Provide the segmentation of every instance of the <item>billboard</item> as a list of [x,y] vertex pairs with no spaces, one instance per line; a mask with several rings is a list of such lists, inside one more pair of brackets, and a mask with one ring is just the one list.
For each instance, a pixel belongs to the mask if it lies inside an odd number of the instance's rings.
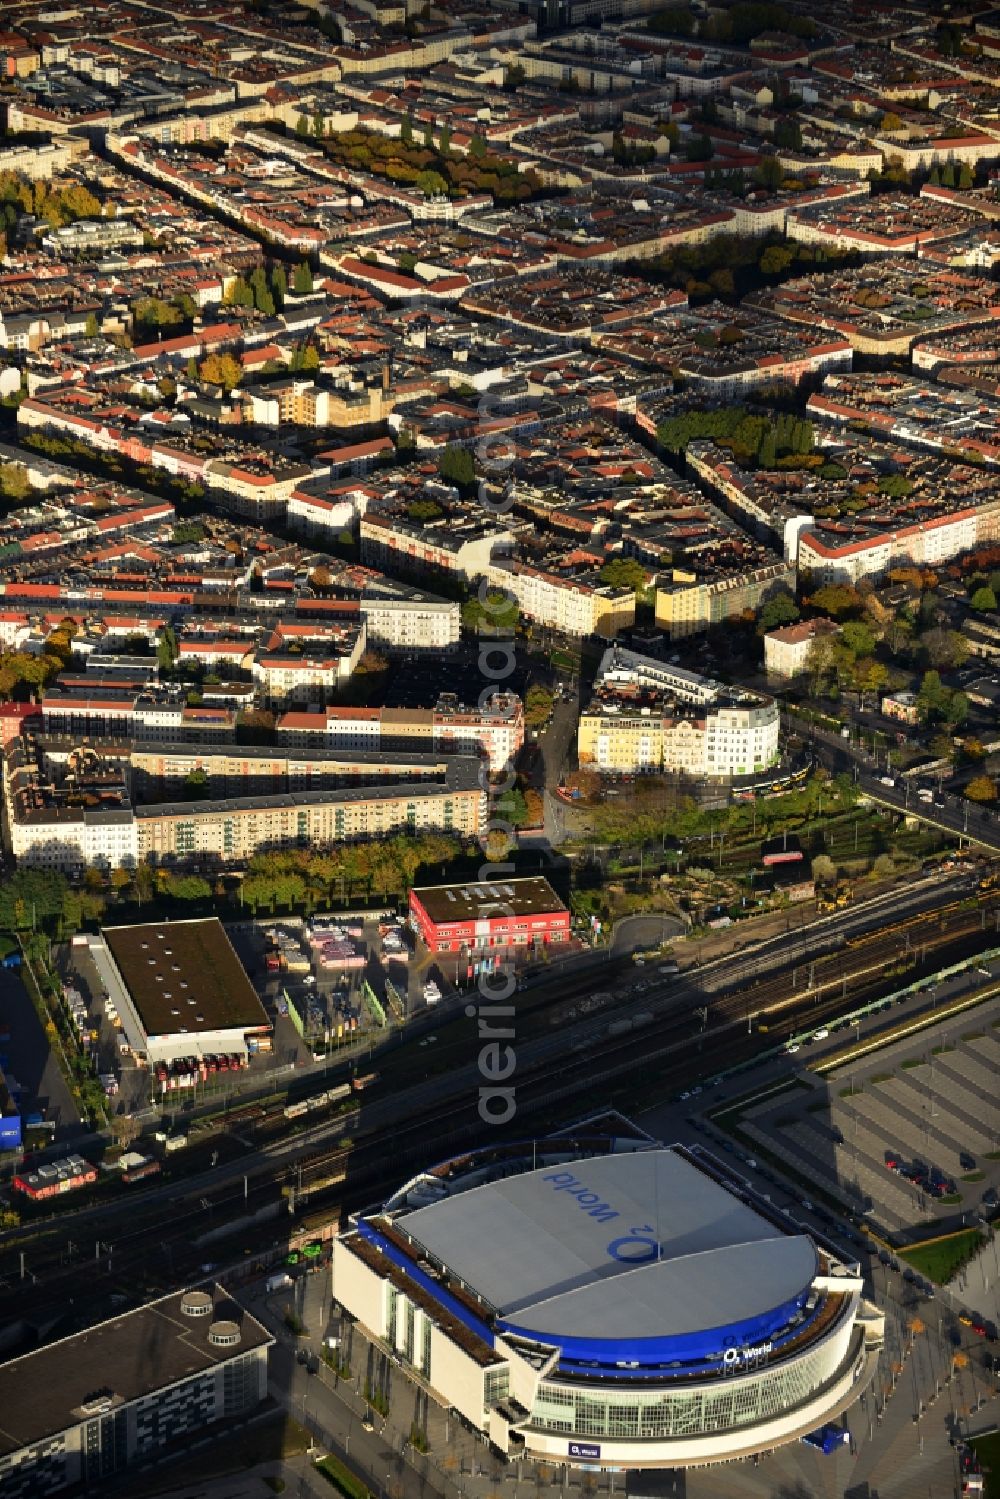
[[21,1117],[19,1113],[0,1115],[0,1150],[20,1150],[22,1145]]

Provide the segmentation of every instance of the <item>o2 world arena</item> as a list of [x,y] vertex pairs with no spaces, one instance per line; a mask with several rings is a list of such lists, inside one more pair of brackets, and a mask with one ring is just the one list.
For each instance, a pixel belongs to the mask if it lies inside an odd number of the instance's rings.
[[883,1316],[863,1298],[860,1272],[732,1180],[712,1157],[626,1139],[556,1137],[533,1145],[498,1146],[447,1161],[413,1179],[379,1210],[357,1216],[333,1247],[334,1293],[346,1310],[442,1404],[454,1408],[503,1454],[605,1468],[681,1467],[750,1457],[811,1432],[852,1405],[873,1374],[883,1339]]

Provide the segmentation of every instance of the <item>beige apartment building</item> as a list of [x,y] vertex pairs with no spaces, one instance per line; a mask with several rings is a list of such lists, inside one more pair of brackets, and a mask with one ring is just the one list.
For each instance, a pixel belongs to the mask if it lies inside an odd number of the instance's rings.
[[333,426],[344,429],[375,424],[385,419],[393,410],[395,399],[378,384],[367,386],[359,384],[330,389],[316,384],[312,379],[291,377],[269,383],[258,390],[246,390],[243,395],[243,414],[246,421],[258,425],[274,426],[291,425],[318,428]]
[[477,838],[486,828],[486,795],[479,783],[479,760],[452,762],[445,782],[397,783],[383,791],[371,786],[338,790],[231,799],[217,802],[156,805],[135,809],[138,857],[156,864],[220,863],[225,866],[243,864],[261,849],[317,845],[383,837],[402,831],[438,830],[452,832],[463,838]]
[[[36,793],[30,785],[16,791],[5,776],[7,806],[13,851],[26,865],[58,869],[77,875],[86,867],[131,868],[143,860],[175,867],[239,867],[259,851],[274,848],[331,844],[425,830],[451,832],[463,839],[478,839],[486,829],[487,797],[481,783],[481,762],[478,757],[452,757],[413,766],[369,766],[367,781],[318,790],[305,763],[293,772],[290,761],[276,753],[270,768],[276,780],[297,789],[260,795],[239,794],[239,780],[248,777],[249,767],[236,765],[226,787],[237,793],[209,802],[160,802],[132,808],[119,796],[117,805],[90,809]],[[172,775],[210,766],[214,774],[221,754],[174,754],[160,757]],[[261,759],[252,768],[251,784],[267,774],[268,765]],[[152,751],[143,758],[152,772],[158,760]],[[320,788],[330,785],[327,776],[319,775]]]
[[522,702],[514,693],[498,693],[483,707],[462,704],[454,694],[443,693],[434,708],[406,708],[330,707],[324,712],[286,712],[275,725],[280,742],[298,746],[321,746],[329,750],[342,749],[413,751],[431,754],[484,756],[491,772],[498,771],[513,761],[524,740],[524,718]]

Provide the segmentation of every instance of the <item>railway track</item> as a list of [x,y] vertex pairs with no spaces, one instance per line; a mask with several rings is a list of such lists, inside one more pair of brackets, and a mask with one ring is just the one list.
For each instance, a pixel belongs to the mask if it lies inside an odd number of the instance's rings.
[[[20,1280],[18,1238],[9,1235],[0,1254],[0,1306],[11,1317],[38,1315],[68,1300],[84,1279],[95,1295],[124,1284],[150,1291],[195,1278],[215,1252],[202,1236],[226,1219],[243,1217],[267,1206],[282,1211],[289,1188],[297,1193],[300,1211],[321,1210],[325,1219],[374,1201],[407,1174],[453,1144],[460,1149],[483,1135],[472,1085],[463,1095],[408,1114],[403,1135],[398,1124],[365,1124],[365,1105],[329,1123],[340,1137],[352,1133],[351,1145],[316,1151],[295,1161],[249,1160],[246,1179],[218,1188],[184,1184],[136,1193],[127,1220],[106,1228],[98,1240],[94,1226],[77,1227],[72,1218],[40,1222],[30,1248],[28,1278]],[[955,900],[805,963],[789,961],[781,972],[707,996],[711,1023],[692,1033],[691,975],[681,976],[674,1004],[638,1034],[599,1042],[599,1069],[595,1069],[594,1048],[549,1059],[518,1074],[518,1110],[540,1128],[561,1104],[606,1083],[608,1090],[654,1071],[658,1085],[689,1086],[697,1070],[717,1072],[773,1047],[786,1034],[825,1022],[844,1009],[846,989],[858,1000],[887,985],[886,966],[905,955],[914,962],[970,955],[989,944],[1000,903],[992,899],[973,907]],[[281,1216],[245,1230],[243,1244],[248,1258],[281,1236]],[[256,1148],[287,1139],[283,1119],[257,1120]],[[105,1247],[83,1262],[79,1243],[84,1237]],[[812,966],[803,991],[788,978]],[[235,1239],[222,1240],[221,1251],[228,1261]],[[594,977],[586,974],[575,987],[583,993]],[[232,1122],[245,1122],[253,1108],[234,1114]],[[915,946],[907,935],[920,927],[922,940]],[[391,1158],[387,1160],[386,1135],[392,1138]],[[748,1020],[758,1026],[748,1034],[742,1027]],[[545,1007],[541,997],[529,1009]]]

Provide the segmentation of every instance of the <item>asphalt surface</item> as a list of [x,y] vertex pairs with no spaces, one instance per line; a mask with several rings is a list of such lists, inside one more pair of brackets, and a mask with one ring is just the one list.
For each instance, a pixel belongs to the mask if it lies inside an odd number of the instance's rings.
[[6,1060],[2,1065],[9,1087],[15,1079],[22,1091],[22,1116],[37,1110],[43,1113],[56,1124],[55,1140],[66,1144],[86,1131],[75,1103],[63,1078],[31,999],[19,975],[14,971],[0,968],[0,1020],[10,1031],[10,1042],[0,1042],[0,1053]]
[[[416,1386],[397,1369],[392,1370],[390,1420],[366,1432],[362,1391],[369,1360],[360,1343],[352,1364],[353,1387],[323,1367],[313,1376],[296,1360],[292,1340],[283,1337],[272,1363],[272,1395],[329,1450],[336,1451],[367,1473],[378,1499],[490,1498],[498,1493],[522,1499],[556,1486],[581,1498],[590,1490],[612,1495],[616,1477],[564,1472],[544,1477],[530,1466],[500,1470],[473,1434],[444,1425],[447,1415],[431,1407],[432,1457],[428,1460],[408,1448],[407,1439],[415,1408]],[[979,1397],[969,1389],[956,1391],[954,1413],[937,1392],[946,1351],[931,1339],[905,1350],[909,1291],[891,1287],[882,1294],[901,1297],[895,1351],[902,1371],[889,1394],[851,1413],[852,1449],[828,1460],[801,1446],[783,1450],[759,1465],[727,1470],[724,1493],[749,1499],[853,1493],[860,1481],[881,1499],[935,1499],[950,1492],[955,1460],[947,1439],[962,1408],[971,1412]],[[635,1005],[668,1009],[690,1002],[690,993],[724,989],[736,981],[836,943],[848,933],[885,927],[903,915],[932,909],[937,902],[972,890],[972,877],[919,878],[863,906],[841,910],[799,929],[776,936],[739,955],[708,961],[684,980],[659,974],[654,964],[635,969],[636,979],[649,986]],[[419,1106],[440,1103],[444,1089],[467,1090],[479,1085],[472,1058],[469,1066],[442,1078],[422,1080],[388,1098],[362,1100],[366,1120],[393,1136]],[[179,1213],[184,1199],[239,1176],[251,1161],[280,1164],[329,1143],[330,1124],[321,1125],[175,1185]],[[329,1322],[327,1277],[319,1275],[300,1283],[295,1295],[312,1298],[303,1318],[314,1342]],[[718,1499],[719,1472],[681,1474],[676,1494],[692,1499]],[[745,1091],[759,1078],[792,1075],[793,1058],[778,1058],[714,1092]],[[563,1031],[525,1045],[524,1055],[541,1063],[564,1054],[568,1035]],[[281,1475],[311,1493],[319,1480],[300,1459],[280,1467]],[[262,1307],[259,1297],[249,1305],[282,1334],[282,1306]],[[332,1132],[349,1133],[356,1114],[338,1120]],[[221,1482],[210,1491],[222,1499],[240,1491]],[[122,1216],[132,1208],[124,1201],[113,1208]],[[646,1492],[629,1477],[630,1493]],[[448,1457],[457,1457],[457,1467],[443,1466]],[[843,1037],[830,1037],[829,1047],[842,1044]],[[207,1490],[183,1490],[186,1499]],[[587,1023],[572,1032],[585,1036]]]
[[[615,1018],[646,1011],[662,1014],[690,1009],[761,973],[770,973],[780,960],[786,964],[823,950],[833,950],[849,934],[887,925],[903,916],[922,911],[973,888],[973,879],[934,875],[914,880],[859,907],[841,910],[732,956],[721,957],[677,977],[660,974],[655,964],[634,970],[642,991],[616,1005]],[[363,1117],[365,1131],[396,1138],[408,1118],[440,1113],[447,1100],[454,1100],[457,1120],[473,1117],[481,1081],[476,1050],[472,1045],[467,1065],[451,1067],[446,1075],[425,1076],[386,1095],[361,1096],[357,1110],[310,1126],[298,1133],[256,1148],[251,1137],[244,1142],[246,1152],[171,1184],[168,1199],[178,1213],[186,1211],[182,1204],[215,1197],[250,1173],[277,1173],[334,1145],[339,1138],[353,1134]],[[518,1074],[560,1067],[570,1049],[594,1048],[599,1059],[608,1017],[598,1017],[556,1027],[518,1046]],[[132,1202],[123,1198],[66,1211],[66,1231],[77,1240],[98,1234],[105,1240],[128,1233]],[[23,1245],[30,1246],[35,1231],[28,1225],[18,1234],[5,1236],[0,1275],[16,1275],[16,1250]],[[444,1024],[446,1009],[464,1008],[465,999],[443,1003],[429,1020],[416,1022],[408,1041]],[[594,969],[593,987],[605,987],[601,964]],[[425,1052],[411,1051],[418,1071]]]

